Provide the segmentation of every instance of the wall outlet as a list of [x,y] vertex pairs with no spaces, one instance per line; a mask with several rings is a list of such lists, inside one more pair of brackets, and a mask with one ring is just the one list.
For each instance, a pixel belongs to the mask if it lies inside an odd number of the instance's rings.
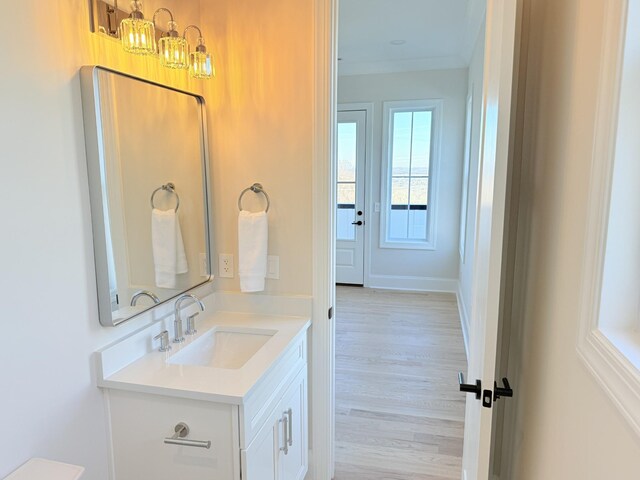
[[232,254],[219,254],[219,277],[224,278],[234,278],[234,259]]
[[267,257],[267,271],[266,278],[273,279],[279,279],[279,256],[271,256],[271,255]]

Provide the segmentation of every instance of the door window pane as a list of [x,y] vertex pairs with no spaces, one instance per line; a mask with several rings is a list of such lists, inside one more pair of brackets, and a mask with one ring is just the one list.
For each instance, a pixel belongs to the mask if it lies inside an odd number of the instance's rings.
[[338,182],[356,182],[356,122],[351,123],[338,123],[337,168],[337,176]]

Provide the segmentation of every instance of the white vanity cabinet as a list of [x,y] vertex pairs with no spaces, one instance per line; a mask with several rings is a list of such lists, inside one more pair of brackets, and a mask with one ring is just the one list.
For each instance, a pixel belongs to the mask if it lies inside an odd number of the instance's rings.
[[308,462],[308,423],[307,400],[307,375],[305,369],[300,372],[258,433],[246,449],[241,450],[242,471],[247,474],[243,476],[243,480],[303,480],[306,473]]
[[[168,480],[304,480],[308,465],[308,422],[307,387],[306,334],[292,344],[240,402],[219,402],[200,398],[197,392],[179,395],[168,387],[166,393],[150,393],[141,388],[137,391],[107,388],[106,395],[110,418],[114,480],[138,480],[145,479]],[[173,436],[175,426],[181,422],[189,426],[189,433],[185,439],[212,443],[210,448],[165,444],[164,439]]]

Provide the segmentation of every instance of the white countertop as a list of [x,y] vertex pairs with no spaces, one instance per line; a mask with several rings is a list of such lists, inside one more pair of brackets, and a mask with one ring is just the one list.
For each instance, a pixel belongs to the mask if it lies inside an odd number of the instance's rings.
[[[172,344],[173,348],[168,352],[152,351],[117,371],[99,379],[98,383],[101,387],[181,397],[186,398],[242,405],[252,389],[293,344],[294,340],[304,335],[311,322],[309,317],[223,312],[218,311],[208,315],[197,324],[198,333],[181,344]],[[166,360],[175,355],[215,327],[238,327],[273,330],[277,331],[240,369],[230,369],[201,366],[169,364]],[[150,339],[153,333],[147,333]]]

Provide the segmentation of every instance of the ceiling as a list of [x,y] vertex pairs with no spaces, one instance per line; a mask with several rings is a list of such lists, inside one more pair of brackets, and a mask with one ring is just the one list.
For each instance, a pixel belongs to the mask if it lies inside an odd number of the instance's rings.
[[460,68],[468,66],[476,39],[484,19],[486,0],[339,0],[339,75],[346,75],[454,68]]

